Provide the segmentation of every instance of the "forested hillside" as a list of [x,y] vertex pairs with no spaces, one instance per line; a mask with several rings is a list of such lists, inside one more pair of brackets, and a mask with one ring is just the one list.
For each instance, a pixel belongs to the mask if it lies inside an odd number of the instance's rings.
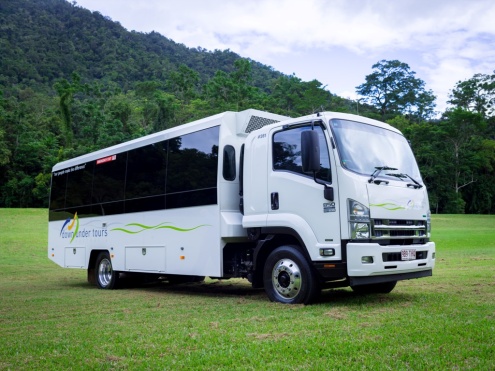
[[[51,167],[58,161],[223,111],[255,108],[291,116],[305,115],[321,109],[356,113],[386,121],[401,129],[411,141],[430,193],[432,212],[494,213],[495,208],[495,129],[492,104],[495,96],[495,76],[478,75],[453,87],[452,106],[439,120],[432,121],[435,97],[405,64],[395,61],[378,63],[373,74],[358,88],[365,98],[358,103],[341,98],[331,93],[317,80],[306,82],[293,75],[287,76],[255,61],[244,59],[230,51],[212,51],[188,48],[157,33],[129,32],[118,23],[96,12],[91,12],[65,0],[1,0],[0,5],[0,207],[38,207],[47,206]],[[396,73],[392,79],[410,83],[393,84],[402,87],[402,91],[394,91],[383,84],[391,78],[384,78],[393,69]],[[391,95],[382,99],[383,91]]]
[[[157,79],[166,81],[170,76],[170,72],[182,63],[198,73],[203,84],[219,70],[232,72],[234,61],[240,57],[229,51],[209,51],[188,48],[154,32],[148,34],[129,32],[118,23],[113,21],[97,12],[93,12],[61,0],[3,0],[0,4],[1,24],[1,52],[0,69],[2,73],[1,84],[49,85],[60,78],[68,78],[76,70],[85,81],[97,80],[104,85],[110,82],[116,83],[124,90],[132,88],[135,82]],[[270,80],[281,75],[262,64],[252,62],[253,81],[261,87],[266,89]]]

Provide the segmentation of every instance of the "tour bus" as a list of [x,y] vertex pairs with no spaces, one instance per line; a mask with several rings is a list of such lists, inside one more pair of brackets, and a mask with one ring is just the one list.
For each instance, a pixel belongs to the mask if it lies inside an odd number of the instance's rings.
[[101,289],[115,289],[128,276],[153,277],[175,283],[201,281],[207,276],[215,279],[246,278],[254,288],[264,288],[269,300],[285,303],[309,303],[315,300],[323,288],[349,287],[360,293],[390,293],[399,280],[431,276],[435,263],[435,244],[430,239],[430,213],[427,192],[409,143],[398,130],[387,124],[351,114],[324,112],[293,118],[250,109],[240,112],[226,112],[139,138],[56,164],[53,168],[49,212],[48,257],[61,267],[86,269],[88,281]]

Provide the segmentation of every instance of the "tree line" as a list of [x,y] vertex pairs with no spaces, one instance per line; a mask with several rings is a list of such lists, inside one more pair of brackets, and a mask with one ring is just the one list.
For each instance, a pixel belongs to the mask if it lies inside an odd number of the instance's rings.
[[[52,86],[56,94],[51,96],[27,88],[18,90],[16,94],[0,95],[0,205],[4,207],[47,207],[51,167],[59,161],[224,111],[254,108],[292,116],[300,116],[320,110],[329,110],[356,113],[358,103],[346,100],[331,94],[316,80],[305,82],[294,76],[281,76],[272,82],[271,92],[267,93],[251,84],[249,60],[238,59],[231,74],[219,71],[202,86],[199,82],[198,73],[184,65],[180,66],[166,82],[156,81],[137,82],[134,89],[125,92],[118,88],[103,87],[98,81],[83,83],[80,76],[75,72],[70,79],[61,79]],[[450,102],[452,106],[437,119],[425,118],[419,112],[434,114],[432,104],[428,109],[420,108],[424,98],[418,89],[400,104],[393,101],[402,99],[386,87],[367,81],[356,89],[364,94],[365,85],[373,83],[375,92],[364,97],[359,114],[385,121],[401,130],[410,141],[429,191],[432,211],[442,213],[492,213],[495,209],[495,123],[492,104],[495,97],[495,76],[477,75],[467,81],[459,82],[453,90]],[[408,65],[397,61],[383,61],[374,66],[377,73],[382,64],[399,62],[403,72],[402,79],[410,78]],[[391,102],[384,109],[383,101]]]
[[452,89],[448,109],[442,113],[435,112],[435,96],[405,63],[398,61],[380,61],[372,66],[372,71],[356,89],[361,98],[357,101],[345,99],[331,93],[317,80],[305,82],[294,75],[285,75],[257,62],[242,58],[229,51],[210,52],[200,48],[189,49],[156,33],[144,34],[129,32],[116,23],[96,12],[92,13],[62,0],[5,0],[0,7],[0,65],[0,207],[47,207],[52,166],[57,162],[118,143],[228,110],[238,111],[253,108],[295,117],[323,110],[356,113],[386,122],[400,129],[410,141],[429,191],[431,211],[439,213],[493,213],[495,209],[495,75],[478,74],[467,80],[458,82]]

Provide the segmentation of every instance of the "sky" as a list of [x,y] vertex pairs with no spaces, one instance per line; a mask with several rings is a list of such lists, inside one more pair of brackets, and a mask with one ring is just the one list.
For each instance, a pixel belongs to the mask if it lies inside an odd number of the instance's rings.
[[382,60],[398,60],[408,65],[425,84],[425,88],[437,96],[437,112],[446,111],[449,94],[457,82],[466,80],[478,73],[493,74],[495,69],[495,1],[489,0],[236,0],[76,0],[77,6],[99,12],[117,22],[127,29],[146,33],[155,31],[172,40],[192,48],[200,47],[209,50],[230,50],[244,57],[260,62],[288,75],[294,74],[303,81],[318,80],[331,92],[346,98],[357,99],[356,87],[365,82],[365,77],[373,72],[372,66]]

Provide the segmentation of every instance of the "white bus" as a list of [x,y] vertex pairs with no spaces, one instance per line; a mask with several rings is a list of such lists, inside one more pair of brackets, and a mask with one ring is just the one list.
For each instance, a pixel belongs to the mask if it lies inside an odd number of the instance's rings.
[[435,244],[430,241],[430,213],[427,193],[408,142],[398,130],[386,124],[355,115],[326,112],[295,119],[255,110],[226,112],[62,162],[53,167],[49,213],[48,257],[62,267],[87,269],[88,281],[103,289],[117,289],[122,275],[142,273],[174,281],[196,281],[208,276],[215,278],[246,277],[254,287],[264,287],[270,300],[285,303],[311,303],[323,288],[348,286],[359,292],[390,292],[399,280],[430,276],[435,263]]

